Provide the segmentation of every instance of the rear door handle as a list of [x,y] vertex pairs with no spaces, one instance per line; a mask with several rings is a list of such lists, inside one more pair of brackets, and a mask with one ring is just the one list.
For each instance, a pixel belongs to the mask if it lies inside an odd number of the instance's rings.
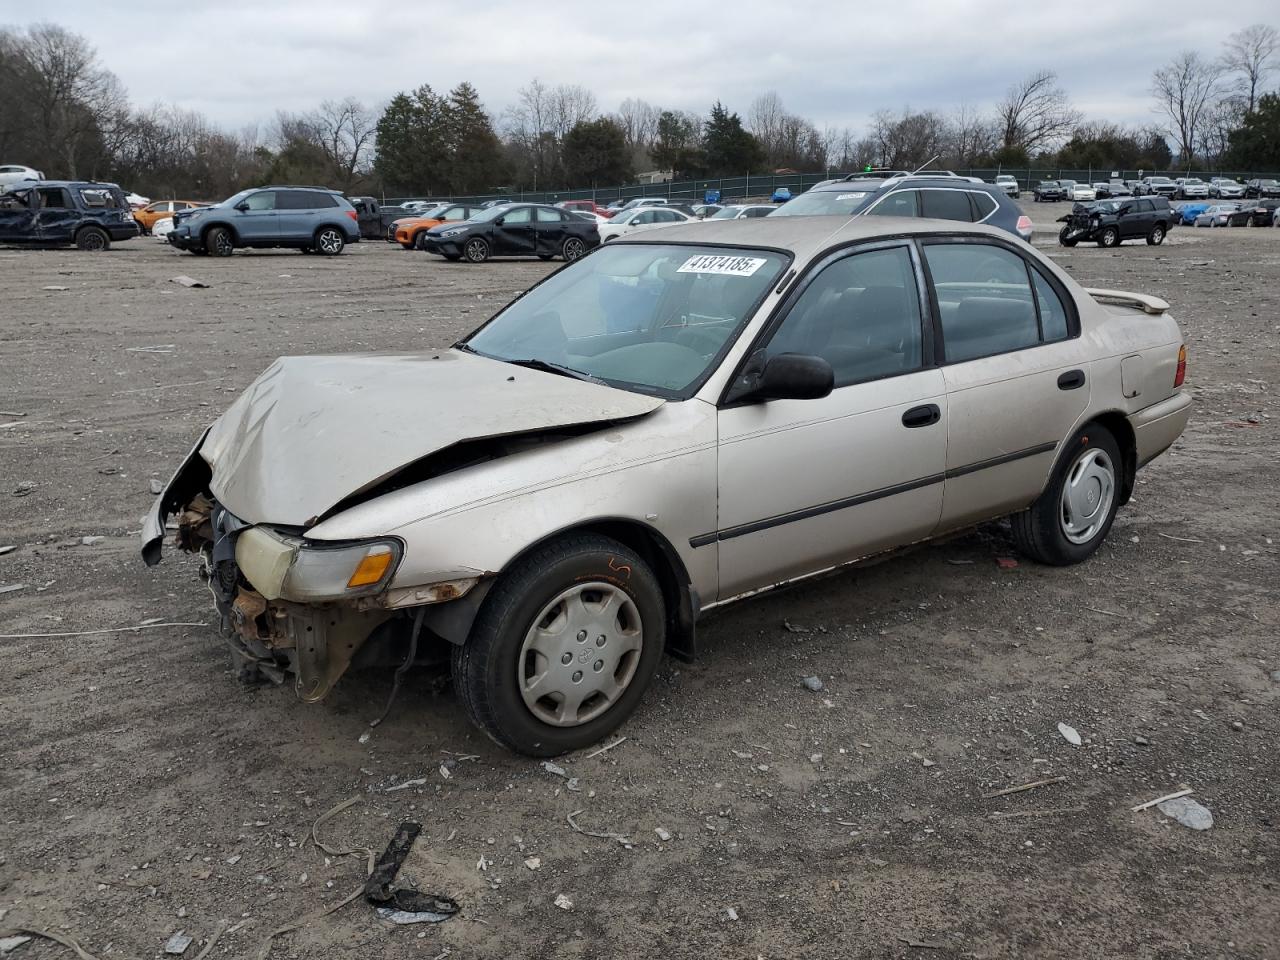
[[927,404],[908,409],[902,416],[902,424],[909,428],[925,427],[939,422],[941,418],[940,408],[935,404]]
[[1062,390],[1073,390],[1084,386],[1086,380],[1085,373],[1081,370],[1071,370],[1060,375],[1057,381],[1058,388]]

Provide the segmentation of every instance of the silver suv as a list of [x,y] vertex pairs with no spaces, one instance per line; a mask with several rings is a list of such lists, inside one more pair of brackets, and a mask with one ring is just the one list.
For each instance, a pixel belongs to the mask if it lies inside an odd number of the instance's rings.
[[333,256],[341,253],[346,244],[359,242],[360,237],[357,210],[337,191],[319,187],[272,186],[245,190],[215,205],[175,214],[173,231],[167,236],[170,244],[194,254],[229,256],[239,247],[286,247],[299,249],[303,252]]

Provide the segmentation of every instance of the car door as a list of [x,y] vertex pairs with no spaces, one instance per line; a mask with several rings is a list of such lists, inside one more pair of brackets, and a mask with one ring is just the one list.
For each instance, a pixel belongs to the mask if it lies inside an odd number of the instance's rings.
[[61,243],[72,242],[75,228],[81,216],[68,189],[60,187],[39,187],[35,192],[39,199],[39,208],[37,218],[37,235],[40,242]]
[[535,235],[536,253],[540,256],[554,256],[559,252],[565,236],[565,215],[561,210],[540,207],[535,209]]
[[835,376],[833,392],[822,399],[729,403],[719,411],[719,513],[715,539],[718,543],[721,600],[929,536],[940,520],[946,450],[946,396],[942,371],[932,364],[931,329],[922,322],[924,297],[914,246],[902,240],[834,253],[790,295],[772,332],[767,332],[747,365],[787,353],[821,356],[831,364]]
[[963,190],[942,188],[928,188],[920,190],[920,216],[927,218],[950,220],[973,223],[974,215],[968,192]]
[[236,209],[235,226],[241,241],[249,244],[274,241],[279,235],[279,215],[277,211],[277,191],[261,190],[249,195],[242,203],[243,209]]
[[36,225],[37,217],[37,209],[31,205],[39,202],[33,191],[24,191],[0,194],[0,242],[29,242],[37,239]]
[[1041,493],[1058,449],[1086,409],[1090,395],[1088,347],[1079,336],[1079,323],[1070,296],[1060,284],[1008,245],[987,238],[930,238],[922,243],[938,330],[948,406],[946,475],[941,531],[961,527],[1025,507]]
[[500,255],[514,255],[521,256],[534,254],[536,247],[536,228],[532,218],[533,207],[516,207],[510,209],[494,222],[493,237],[493,253]]

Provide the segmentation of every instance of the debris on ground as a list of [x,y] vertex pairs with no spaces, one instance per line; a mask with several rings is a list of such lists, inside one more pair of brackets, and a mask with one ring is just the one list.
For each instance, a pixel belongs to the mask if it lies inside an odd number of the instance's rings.
[[164,483],[160,480],[156,478],[151,478],[149,481],[149,488],[151,493],[157,495],[163,492],[164,488]]
[[625,741],[629,738],[623,736],[611,743],[601,747],[586,755],[583,759],[591,759],[606,752],[611,750]]
[[392,786],[386,787],[383,792],[393,792],[424,785],[428,782],[426,778],[414,778]]
[[667,842],[672,839],[672,835],[669,831],[662,827],[657,827],[654,832],[662,842]]
[[210,284],[197,280],[186,275],[180,275],[171,278],[170,282],[177,283],[186,287],[193,288],[208,288]]
[[1149,746],[1151,742],[1147,738],[1141,735],[1135,735],[1134,740],[1134,744],[1141,746]]
[[5,586],[0,586],[0,595],[11,593],[26,589],[29,585],[25,584],[12,584]]
[[164,954],[181,956],[189,947],[193,941],[192,937],[185,934],[185,931],[179,930],[172,934],[164,946]]
[[801,682],[804,687],[812,692],[821,692],[824,688],[823,680],[816,676],[808,676],[803,678]]
[[567,814],[566,820],[575,832],[594,838],[616,840],[629,850],[633,845],[631,841],[627,836],[618,833],[586,830],[578,825],[575,818],[586,811],[580,809]]
[[562,893],[561,894],[557,894],[553,902],[555,906],[563,910],[570,910],[573,906],[573,902],[569,897]]
[[534,856],[536,857],[530,857],[524,860],[524,865],[530,870],[535,871],[539,869],[541,865],[541,858]]
[[1131,808],[1131,812],[1140,812],[1165,802],[1187,796],[1194,792],[1192,789],[1184,787],[1178,791],[1171,793],[1137,805]]
[[0,547],[0,556],[2,556],[17,550],[17,545],[5,545]]
[[1175,820],[1180,824],[1194,830],[1209,830],[1214,824],[1212,813],[1205,807],[1196,801],[1185,796],[1161,801],[1156,808],[1163,814]]
[[[399,923],[441,922],[457,913],[460,906],[451,898],[392,886],[403,863],[421,831],[421,824],[411,821],[402,822],[374,866],[363,888],[365,897],[372,904],[387,911],[378,914]],[[419,915],[412,919],[393,919],[391,914]]]
[[379,917],[399,925],[409,925],[423,923],[438,923],[450,919],[454,914],[450,912],[418,911],[413,912],[384,907],[377,907],[376,912]]
[[739,919],[738,913],[734,907],[728,907],[725,911],[726,918],[730,921],[738,921]]
[[544,771],[555,776],[568,779],[567,771],[562,767],[549,761],[545,761],[540,765]]
[[20,481],[12,491],[12,495],[16,497],[24,497],[30,494],[36,488],[36,484],[31,481]]
[[810,632],[808,628],[795,624],[784,618],[783,623],[784,629],[791,633],[802,634],[806,634]]
[[41,290],[58,292],[70,290],[67,286],[57,285],[44,285]]
[[106,539],[104,536],[92,535],[80,537],[80,544],[84,546],[92,546]]
[[1019,565],[1018,561],[1014,558],[1010,557],[996,557],[996,563],[1000,569],[1013,569],[1018,567]]
[[31,942],[32,938],[28,936],[18,935],[0,938],[0,956],[6,956],[24,944]]
[[1082,742],[1080,734],[1072,727],[1059,721],[1057,728],[1060,734],[1070,743],[1074,746],[1080,746]]

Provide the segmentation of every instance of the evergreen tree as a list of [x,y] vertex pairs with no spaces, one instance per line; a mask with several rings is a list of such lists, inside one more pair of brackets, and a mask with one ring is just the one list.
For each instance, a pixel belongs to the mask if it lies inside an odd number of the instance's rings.
[[502,145],[474,87],[464,80],[449,93],[445,106],[445,111],[448,130],[447,142],[449,154],[449,191],[456,195],[487,193],[502,183],[506,176]]
[[695,178],[706,175],[705,157],[698,142],[699,132],[696,118],[664,110],[658,118],[656,139],[650,157],[659,170],[671,170],[676,179]]
[[1256,109],[1246,115],[1241,126],[1229,133],[1229,145],[1225,160],[1231,166],[1246,169],[1274,170],[1280,167],[1280,93],[1260,96]]
[[764,162],[764,152],[756,138],[744,128],[742,121],[738,114],[729,112],[718,100],[712,109],[703,131],[703,148],[706,160],[707,174],[713,177],[738,176],[760,171]]
[[561,156],[568,182],[579,186],[615,184],[630,180],[632,176],[630,153],[623,130],[611,119],[603,117],[596,120],[579,122],[566,134],[561,145]]
[[423,85],[411,94],[399,93],[389,103],[377,125],[377,153],[375,168],[387,192],[393,194],[428,195],[447,192],[449,185],[449,157],[446,101],[434,93],[428,85]]

